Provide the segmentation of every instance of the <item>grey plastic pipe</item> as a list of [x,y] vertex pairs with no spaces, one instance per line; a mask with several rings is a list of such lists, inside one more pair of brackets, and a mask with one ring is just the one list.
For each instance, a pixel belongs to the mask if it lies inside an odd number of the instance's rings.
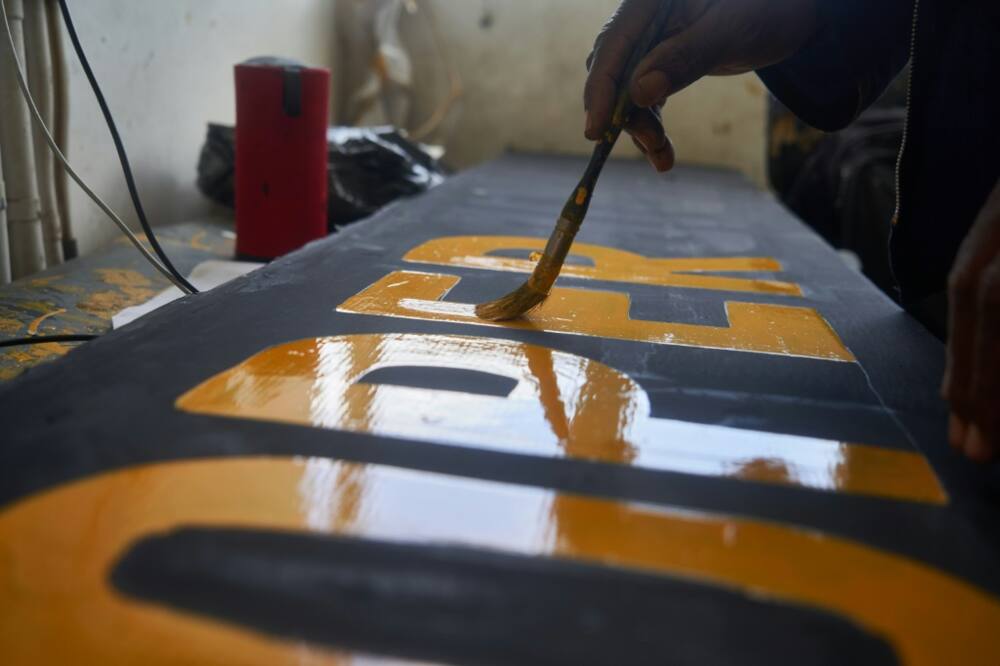
[[8,284],[11,280],[10,259],[7,226],[7,218],[6,211],[7,207],[3,175],[2,160],[2,146],[0,146],[0,284]]
[[[25,36],[26,64],[30,88],[46,126],[52,127],[54,118],[54,96],[53,74],[45,0],[25,0],[25,19],[24,28]],[[62,235],[56,189],[54,158],[40,132],[33,132],[33,146],[40,204],[40,214],[46,262],[49,267],[63,263]]]
[[[0,143],[3,147],[7,194],[7,224],[12,278],[16,279],[44,269],[46,265],[42,228],[39,212],[39,198],[29,112],[26,102],[18,91],[16,63],[7,49],[0,52]],[[24,9],[23,0],[2,0],[5,5],[19,59],[24,62],[24,40],[23,29]]]
[[[51,63],[53,75],[54,99],[54,119],[52,127],[56,143],[64,155],[68,154],[69,95],[67,74],[68,68],[63,40],[62,20],[57,0],[45,0]],[[55,173],[56,198],[60,223],[64,261],[78,257],[78,248],[77,241],[73,233],[69,200],[69,175],[57,162]]]

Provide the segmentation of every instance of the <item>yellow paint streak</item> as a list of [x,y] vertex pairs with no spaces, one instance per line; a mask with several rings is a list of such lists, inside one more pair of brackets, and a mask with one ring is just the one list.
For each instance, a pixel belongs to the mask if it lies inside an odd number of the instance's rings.
[[538,330],[640,342],[787,355],[849,362],[855,359],[826,321],[814,309],[738,302],[725,302],[729,326],[721,327],[630,319],[630,297],[624,293],[579,289],[553,288],[545,302],[522,319],[503,322],[485,321],[475,316],[473,305],[441,301],[461,278],[449,275],[398,271],[390,274],[340,305],[338,311],[345,312],[531,330]]
[[[651,258],[630,252],[598,245],[576,242],[572,248],[572,255],[589,259],[594,265],[565,264],[560,274],[568,277],[661,286],[797,296],[802,296],[801,288],[794,283],[778,281],[704,274],[712,272],[777,272],[782,270],[781,264],[774,259],[745,257],[707,258]],[[542,251],[547,239],[515,236],[454,236],[433,239],[411,250],[404,256],[404,260],[419,263],[525,273],[533,272],[535,261],[488,255],[501,250],[521,250]]]
[[24,368],[64,355],[73,347],[69,344],[57,343],[41,343],[19,347],[14,347],[7,350],[5,356]]
[[[930,466],[920,454],[869,446],[651,418],[647,393],[627,375],[598,362],[575,355],[511,341],[455,336],[394,334],[369,334],[305,339],[269,348],[205,381],[176,400],[177,408],[193,413],[299,425],[535,455],[575,458],[647,468],[939,504],[947,499]],[[371,371],[393,367],[450,368],[476,371],[514,379],[517,387],[505,398],[460,392],[377,384],[361,381]]]
[[118,291],[108,291],[92,292],[85,298],[77,303],[77,307],[109,321],[113,316],[124,308],[142,301],[144,299],[134,299]]
[[1000,621],[998,600],[969,584],[919,562],[830,535],[748,519],[647,507],[560,494],[544,490],[327,459],[232,458],[156,464],[108,473],[57,488],[16,503],[0,514],[0,600],[5,616],[0,628],[0,649],[7,663],[196,664],[226,662],[244,664],[299,664],[306,654],[320,663],[338,663],[299,642],[283,641],[232,625],[151,603],[137,603],[111,589],[108,576],[114,564],[137,539],[184,527],[226,527],[340,535],[411,543],[458,544],[520,554],[570,559],[697,580],[771,601],[804,604],[839,614],[889,641],[904,664],[915,666],[956,663],[972,666],[1000,664],[1000,646],[993,635]]
[[[0,381],[7,381],[19,375],[27,368],[62,355],[68,352],[71,347],[67,345],[55,343],[38,344],[7,348],[0,350],[0,362],[5,367],[0,367]],[[0,332],[11,336],[18,335],[25,327],[25,323],[13,318],[0,318]],[[36,334],[38,325],[47,317],[59,313],[55,311],[37,318],[28,324],[26,334],[31,335]],[[49,305],[33,301],[20,304],[26,312],[51,309]]]
[[0,318],[0,332],[7,333],[15,333],[21,330],[24,325],[23,322],[13,318],[2,317],[4,318]]
[[189,242],[190,247],[194,249],[211,252],[213,248],[203,242],[207,235],[207,232],[203,230],[196,233],[192,236]]
[[85,287],[79,285],[67,284],[60,284],[56,285],[52,285],[50,288],[61,293],[72,294],[81,294],[85,292]]
[[151,285],[149,278],[135,270],[127,269],[103,268],[95,270],[101,280],[107,284],[130,289],[145,288]]
[[117,289],[93,292],[77,303],[77,307],[105,319],[109,319],[126,307],[144,302],[155,295],[150,279],[137,271],[126,269],[96,269],[96,273],[103,282]]
[[26,311],[34,311],[40,314],[51,311],[56,305],[50,301],[36,300],[19,300],[17,304],[17,308],[20,314]]
[[34,319],[28,326],[27,331],[29,335],[36,335],[38,332],[39,326],[47,319],[66,312],[65,308],[60,308],[42,315]]
[[[156,236],[161,245],[170,245],[190,247],[190,241],[176,238],[169,236]],[[152,251],[152,247],[144,233],[137,233],[136,237],[143,245]],[[127,237],[119,237],[114,242],[122,245],[133,246],[132,242]],[[159,280],[158,275],[155,279]]]
[[46,288],[51,286],[55,282],[63,279],[64,275],[51,275],[46,277],[34,278],[28,281],[28,286],[32,288]]

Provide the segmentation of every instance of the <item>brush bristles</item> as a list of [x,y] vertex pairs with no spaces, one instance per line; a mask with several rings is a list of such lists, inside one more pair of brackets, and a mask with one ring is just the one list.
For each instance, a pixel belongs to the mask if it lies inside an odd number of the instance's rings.
[[474,312],[479,318],[490,321],[503,321],[517,318],[523,315],[543,302],[548,295],[532,287],[530,283],[526,282],[515,291],[497,300],[477,305]]

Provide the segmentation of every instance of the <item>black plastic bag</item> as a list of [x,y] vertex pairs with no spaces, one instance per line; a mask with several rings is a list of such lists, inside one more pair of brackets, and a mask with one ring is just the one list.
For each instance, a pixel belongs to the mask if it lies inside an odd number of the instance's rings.
[[233,127],[209,123],[206,138],[200,153],[197,169],[197,188],[211,200],[231,208],[234,207],[235,138],[235,132]]
[[[408,140],[393,127],[330,127],[327,132],[328,154],[328,221],[330,230],[368,216],[387,204],[399,198],[420,193],[442,182],[445,176],[445,170],[418,145]],[[234,204],[234,173],[235,169],[234,128],[209,123],[206,141],[199,156],[197,185],[200,191],[212,200],[231,208]]]
[[445,174],[441,167],[420,147],[404,138],[398,131],[391,127],[356,128],[350,127],[332,127],[327,132],[329,181],[328,213],[332,225],[344,224],[367,216],[400,197],[409,196],[422,192],[442,182]]

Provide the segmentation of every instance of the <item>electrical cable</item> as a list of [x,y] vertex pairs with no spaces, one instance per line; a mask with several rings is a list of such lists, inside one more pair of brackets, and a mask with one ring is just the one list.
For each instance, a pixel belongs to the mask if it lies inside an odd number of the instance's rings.
[[0,17],[2,17],[13,64],[20,90],[32,113],[32,118],[38,126],[51,150],[68,174],[93,201],[119,228],[129,239],[139,252],[165,277],[186,293],[191,293],[185,283],[178,280],[174,274],[160,263],[158,259],[146,249],[142,243],[114,211],[86,184],[69,163],[59,148],[42,118],[28,87],[10,27],[5,4],[0,0]]
[[176,269],[160,245],[147,218],[139,196],[138,191],[124,145],[105,98],[79,40],[66,0],[59,0],[59,6],[69,37],[102,112],[115,146],[126,182],[129,193],[139,221],[154,251],[166,268],[185,286],[188,293],[198,293],[197,289]]
[[51,343],[88,342],[101,336],[89,334],[57,334],[55,335],[46,335],[0,340],[0,348],[25,345]]

